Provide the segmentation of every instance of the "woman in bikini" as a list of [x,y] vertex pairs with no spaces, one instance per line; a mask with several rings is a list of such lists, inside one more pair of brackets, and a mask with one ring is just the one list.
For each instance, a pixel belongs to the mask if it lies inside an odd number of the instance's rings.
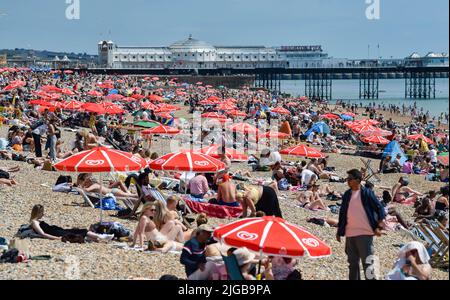
[[314,184],[307,187],[307,191],[303,192],[299,195],[298,201],[300,202],[302,208],[306,208],[312,210],[318,210],[316,209],[324,210],[329,210],[329,209],[323,202],[320,197],[319,189],[319,185]]
[[169,241],[176,241],[181,243],[185,242],[183,229],[185,227],[179,220],[175,219],[173,214],[169,212],[165,204],[159,201],[155,201],[154,206],[156,210],[155,214],[153,219],[156,227],[162,235],[166,236]]
[[153,220],[156,210],[156,206],[152,203],[145,204],[139,217],[138,225],[137,226],[133,238],[133,242],[130,247],[134,247],[137,245],[143,249],[145,240],[149,243],[150,248],[153,248],[153,242],[159,242],[161,243],[167,240],[165,236],[161,235],[157,229],[155,224]]
[[391,193],[395,202],[402,203],[410,204],[415,202],[419,196],[423,196],[423,194],[408,187],[409,181],[406,177],[401,177],[398,183],[394,185],[394,186]]

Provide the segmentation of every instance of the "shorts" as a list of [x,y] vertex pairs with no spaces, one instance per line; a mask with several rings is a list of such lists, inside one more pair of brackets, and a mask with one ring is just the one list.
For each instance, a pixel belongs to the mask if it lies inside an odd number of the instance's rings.
[[118,193],[119,191],[120,193],[120,189],[118,188],[112,188],[111,191],[112,194],[114,195]]
[[208,202],[211,204],[219,205],[223,206],[234,207],[239,207],[240,205],[240,203],[236,201],[236,202],[229,203],[225,202],[222,200],[215,200],[215,199]]

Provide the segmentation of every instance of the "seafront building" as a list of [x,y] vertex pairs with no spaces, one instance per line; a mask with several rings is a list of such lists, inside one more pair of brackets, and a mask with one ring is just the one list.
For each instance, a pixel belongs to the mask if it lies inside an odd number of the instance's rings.
[[382,66],[449,66],[448,54],[431,52],[424,56],[414,53],[406,58],[396,59],[354,59],[330,57],[320,46],[286,46],[276,47],[254,46],[214,46],[206,42],[195,39],[191,37],[174,43],[166,47],[134,47],[120,46],[112,41],[99,41],[98,46],[98,66],[115,69],[247,69],[270,68],[332,68],[361,67],[377,65]]

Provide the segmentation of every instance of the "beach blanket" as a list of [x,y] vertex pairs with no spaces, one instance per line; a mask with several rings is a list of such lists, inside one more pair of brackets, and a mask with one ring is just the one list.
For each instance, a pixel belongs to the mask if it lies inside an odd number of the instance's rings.
[[204,213],[210,217],[214,217],[223,219],[228,218],[236,218],[240,216],[243,212],[242,207],[232,207],[220,205],[199,202],[193,201],[188,197],[184,197],[183,199],[188,207],[195,213]]

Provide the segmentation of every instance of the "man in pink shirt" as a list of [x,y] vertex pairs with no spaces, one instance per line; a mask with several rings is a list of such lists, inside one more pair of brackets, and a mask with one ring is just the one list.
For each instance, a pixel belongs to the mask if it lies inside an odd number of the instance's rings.
[[376,279],[376,273],[374,267],[374,252],[373,239],[374,235],[381,236],[379,235],[381,225],[386,216],[384,208],[372,190],[361,186],[361,182],[363,178],[362,174],[358,169],[354,169],[347,172],[348,175],[347,180],[350,190],[346,191],[342,198],[342,203],[339,214],[338,231],[336,237],[340,243],[342,235],[346,237],[345,250],[348,257],[349,269],[349,280],[361,280],[360,269],[360,261],[362,261],[366,280]]
[[199,173],[193,178],[189,181],[189,183],[190,195],[193,197],[203,199],[204,195],[209,191],[208,181],[203,173]]

